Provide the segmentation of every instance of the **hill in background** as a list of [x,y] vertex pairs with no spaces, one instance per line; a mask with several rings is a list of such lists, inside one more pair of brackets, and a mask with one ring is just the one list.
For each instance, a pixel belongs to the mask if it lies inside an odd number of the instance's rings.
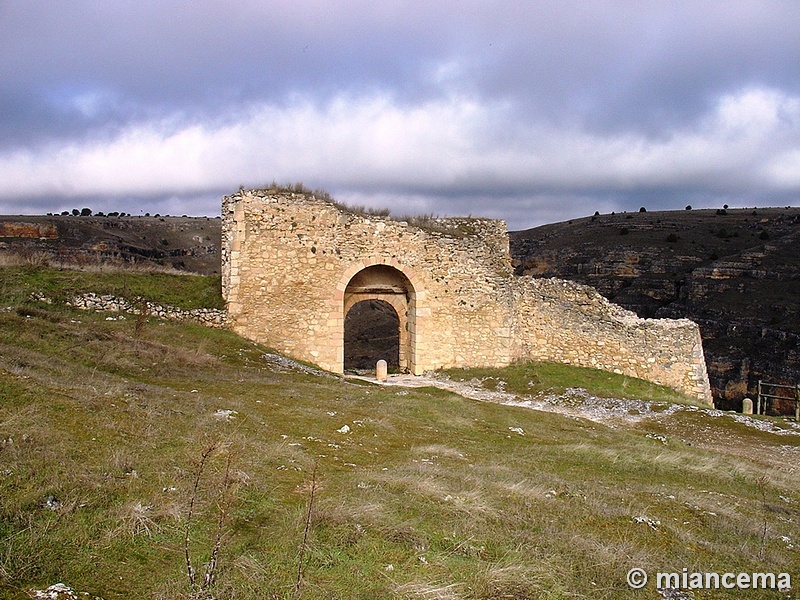
[[19,257],[29,263],[36,264],[92,266],[152,266],[165,267],[202,274],[218,274],[220,270],[220,219],[204,217],[142,216],[0,216],[0,255]]
[[[800,208],[765,208],[623,213],[588,217],[511,233],[511,252],[518,275],[565,278],[591,285],[612,301],[645,317],[689,317],[700,324],[714,396],[722,408],[740,409],[743,396],[755,396],[759,379],[788,384],[800,383],[800,251]],[[30,264],[143,266],[149,265],[205,274],[220,273],[220,219],[203,217],[135,216],[0,216],[0,259],[17,260]]]

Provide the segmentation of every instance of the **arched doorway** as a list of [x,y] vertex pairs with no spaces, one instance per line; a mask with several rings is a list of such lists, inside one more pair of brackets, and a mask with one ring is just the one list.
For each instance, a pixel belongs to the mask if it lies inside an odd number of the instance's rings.
[[394,307],[384,300],[372,299],[359,301],[350,308],[344,320],[344,370],[365,369],[374,369],[377,360],[386,360],[389,368],[395,370],[399,369],[400,325],[399,317]]
[[376,362],[381,359],[402,371],[408,370],[413,363],[416,295],[410,280],[400,270],[386,264],[379,264],[364,268],[352,277],[345,288],[343,303],[344,327],[343,350],[344,368],[374,368]]

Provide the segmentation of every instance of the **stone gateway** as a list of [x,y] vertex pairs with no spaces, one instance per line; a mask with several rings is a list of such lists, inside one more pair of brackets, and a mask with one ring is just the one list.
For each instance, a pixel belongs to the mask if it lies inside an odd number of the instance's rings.
[[644,319],[609,302],[592,288],[563,280],[514,276],[504,221],[466,218],[429,219],[417,224],[353,212],[327,199],[285,190],[243,190],[222,199],[222,288],[232,328],[238,333],[290,356],[340,374],[345,368],[345,320],[350,312],[367,301],[387,305],[397,313],[397,364],[412,374],[448,367],[499,367],[523,360],[551,361],[607,370],[666,385],[702,402],[712,402],[698,326],[690,320]]

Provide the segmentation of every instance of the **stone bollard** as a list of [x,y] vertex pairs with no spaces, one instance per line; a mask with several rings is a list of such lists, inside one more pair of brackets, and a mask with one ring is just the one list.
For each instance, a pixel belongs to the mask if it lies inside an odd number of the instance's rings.
[[744,398],[742,404],[742,414],[753,415],[753,403],[752,399],[748,398]]
[[388,369],[387,362],[382,359],[377,361],[376,368],[376,379],[379,381],[386,381],[388,377]]

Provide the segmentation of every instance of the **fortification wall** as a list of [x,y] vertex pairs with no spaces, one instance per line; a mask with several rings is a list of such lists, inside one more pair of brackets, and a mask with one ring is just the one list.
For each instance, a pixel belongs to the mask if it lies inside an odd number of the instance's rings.
[[567,282],[514,277],[512,272],[507,229],[502,221],[483,219],[438,219],[419,226],[382,217],[352,213],[324,199],[305,194],[266,190],[242,191],[223,199],[222,275],[231,326],[237,332],[299,360],[307,361],[334,372],[342,372],[344,365],[343,343],[345,311],[361,298],[386,299],[400,316],[402,365],[415,375],[427,370],[457,366],[503,366],[524,359],[551,360],[619,372],[667,385],[702,400],[711,401],[697,326],[690,321],[642,320],[605,300],[591,288]]
[[407,301],[410,307],[407,324],[412,345],[408,367],[414,374],[436,368],[467,364],[498,365],[507,364],[511,338],[511,317],[507,308],[498,310],[498,291],[512,276],[505,223],[483,219],[451,219],[434,221],[425,229],[390,219],[349,213],[333,204],[309,195],[261,191],[242,192],[223,199],[223,290],[234,329],[241,334],[264,343],[295,358],[312,362],[337,373],[343,369],[343,303],[348,284],[358,272],[375,265],[387,265],[402,273],[410,282]]
[[591,287],[565,280],[521,277],[515,280],[515,305],[517,317],[514,328],[515,350],[512,360],[531,360],[549,361],[599,369],[639,378],[676,389],[703,402],[712,403],[699,327],[689,319],[641,319],[636,314],[610,302]]

